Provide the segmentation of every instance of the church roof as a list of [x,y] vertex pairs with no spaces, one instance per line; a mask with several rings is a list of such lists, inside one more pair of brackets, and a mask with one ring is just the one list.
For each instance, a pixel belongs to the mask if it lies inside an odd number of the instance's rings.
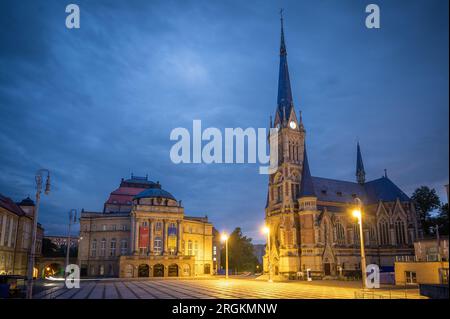
[[355,196],[359,197],[365,204],[373,204],[382,201],[392,202],[398,198],[401,201],[410,201],[410,198],[397,186],[388,178],[386,177],[367,182],[362,185],[355,182],[346,181],[317,177],[312,177],[315,192],[318,200],[323,201],[347,203],[353,203]]
[[22,216],[26,215],[25,213],[12,199],[1,194],[0,195],[0,207],[1,207],[19,216]]

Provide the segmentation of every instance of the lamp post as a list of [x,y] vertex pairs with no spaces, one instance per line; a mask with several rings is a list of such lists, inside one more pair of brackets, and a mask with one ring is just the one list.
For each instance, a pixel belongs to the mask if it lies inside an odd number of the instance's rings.
[[40,200],[40,197],[42,189],[43,174],[46,173],[47,175],[44,194],[48,195],[50,191],[50,174],[49,170],[45,169],[41,169],[36,172],[35,180],[36,182],[36,199],[35,210],[33,220],[32,236],[32,240],[30,250],[28,263],[27,282],[27,293],[26,295],[27,299],[32,299],[33,279],[33,272],[34,268],[36,243],[37,232],[38,216]]
[[[66,269],[69,264],[70,252],[70,247],[71,233],[70,235],[71,226],[72,224],[76,224],[77,214],[77,210],[75,209],[71,209],[69,212],[69,218],[68,233],[66,247]],[[65,277],[67,276],[66,271],[64,271],[65,275]]]
[[362,281],[363,289],[366,287],[366,261],[364,245],[363,229],[362,222],[362,207],[363,205],[361,200],[357,197],[356,196],[355,200],[357,203],[357,208],[353,210],[353,216],[358,219],[360,238],[361,260]]
[[271,252],[270,233],[270,229],[268,226],[264,226],[262,230],[265,235],[266,233],[267,237],[268,255],[268,271],[269,277],[268,282],[272,282],[272,269],[271,256]]
[[224,232],[221,237],[222,241],[225,242],[226,262],[225,260],[226,264],[225,268],[226,279],[228,279],[228,240],[229,236]]

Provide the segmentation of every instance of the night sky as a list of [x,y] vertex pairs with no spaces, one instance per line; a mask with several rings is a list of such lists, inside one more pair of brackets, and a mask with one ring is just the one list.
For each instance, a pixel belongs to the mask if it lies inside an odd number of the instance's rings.
[[[67,211],[73,208],[100,211],[110,192],[132,173],[157,181],[183,203],[186,215],[207,216],[218,229],[232,231],[235,226],[241,226],[245,234],[260,242],[267,188],[267,176],[258,174],[258,164],[173,164],[169,158],[171,130],[177,127],[192,129],[192,120],[200,119],[204,128],[267,127],[276,107],[280,33],[279,8],[284,7],[286,41],[292,88],[296,110],[302,110],[307,136],[309,163],[313,175],[355,181],[356,141],[360,141],[368,180],[381,177],[386,167],[389,177],[409,195],[420,185],[435,187],[443,202],[447,201],[444,184],[448,183],[449,169],[449,84],[448,1],[255,1],[148,1],[77,0],[71,1],[26,1],[0,0],[0,193],[17,201],[35,193],[34,174],[38,168],[48,168],[52,175],[52,193],[42,198],[40,221],[48,234],[66,234]],[[381,30],[367,29],[365,25],[365,5],[376,2],[381,8]],[[65,28],[65,5],[77,3],[81,10],[81,29],[71,30]]]

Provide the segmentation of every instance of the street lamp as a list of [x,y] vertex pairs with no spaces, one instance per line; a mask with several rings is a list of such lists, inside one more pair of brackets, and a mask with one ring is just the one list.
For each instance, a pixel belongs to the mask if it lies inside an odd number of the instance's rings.
[[267,235],[268,256],[268,271],[269,277],[268,282],[272,282],[272,269],[271,256],[271,252],[270,233],[270,229],[267,225],[262,228],[262,232]]
[[46,173],[47,175],[44,194],[48,195],[50,191],[50,174],[49,170],[45,169],[39,169],[36,173],[35,179],[36,183],[36,200],[34,216],[33,220],[32,237],[31,247],[30,249],[28,265],[27,284],[27,299],[32,299],[33,277],[33,272],[34,268],[36,243],[37,232],[38,216],[40,200],[40,197],[42,189],[43,174]]
[[223,234],[222,232],[221,239],[224,243],[225,242],[226,260],[226,267],[225,271],[226,275],[226,279],[228,279],[228,242],[229,236],[224,232]]
[[[66,247],[66,269],[69,264],[70,252],[70,243],[71,237],[70,233],[71,227],[72,224],[76,224],[77,220],[77,210],[75,209],[71,209],[69,212],[69,218],[68,233]],[[66,276],[66,270],[65,273],[65,278]]]
[[355,201],[357,202],[357,208],[354,209],[352,213],[353,217],[354,217],[358,220],[360,237],[361,260],[361,268],[362,274],[363,288],[367,287],[366,286],[366,260],[364,246],[363,228],[362,223],[362,209],[363,205],[361,200],[357,197],[355,197]]

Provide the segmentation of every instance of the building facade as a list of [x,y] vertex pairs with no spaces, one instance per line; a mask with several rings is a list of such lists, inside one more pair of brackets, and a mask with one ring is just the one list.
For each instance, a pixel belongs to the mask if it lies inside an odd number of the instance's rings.
[[129,179],[122,180],[119,188],[112,192],[105,204],[102,212],[94,212],[82,211],[80,221],[79,262],[82,275],[87,276],[151,277],[208,275],[213,273],[213,227],[206,217],[193,217],[185,216],[181,201],[176,200],[174,196],[161,188],[159,182],[154,183],[146,177],[133,176]]
[[[0,194],[0,275],[4,274],[27,275],[28,263],[29,254],[31,250],[31,246],[32,230],[35,208],[34,202],[28,197],[17,204],[11,199]],[[43,228],[38,224],[36,243],[36,258],[41,257],[42,248]],[[37,276],[37,269],[35,269],[34,276]]]
[[[67,241],[68,239],[67,235],[65,236],[46,235],[44,238],[47,239],[57,247],[61,250],[61,248],[66,249],[67,245]],[[79,237],[77,236],[71,236],[70,239],[70,249],[74,249],[78,247]]]
[[273,123],[271,118],[269,127],[278,129],[278,170],[270,175],[265,213],[266,223],[270,229],[271,242],[270,257],[267,248],[264,260],[264,268],[267,272],[269,258],[274,275],[293,276],[298,272],[303,272],[309,269],[313,275],[322,277],[347,276],[356,276],[360,275],[360,250],[359,227],[351,212],[355,207],[355,197],[363,201],[363,233],[367,260],[367,264],[374,263],[380,266],[393,268],[396,256],[414,256],[413,242],[421,236],[415,209],[409,197],[390,180],[386,174],[381,178],[366,182],[361,150],[358,142],[356,161],[356,181],[352,182],[311,176],[308,161],[306,145],[306,132],[301,113],[296,113],[291,90],[283,25],[281,20],[281,40],[277,106]]

